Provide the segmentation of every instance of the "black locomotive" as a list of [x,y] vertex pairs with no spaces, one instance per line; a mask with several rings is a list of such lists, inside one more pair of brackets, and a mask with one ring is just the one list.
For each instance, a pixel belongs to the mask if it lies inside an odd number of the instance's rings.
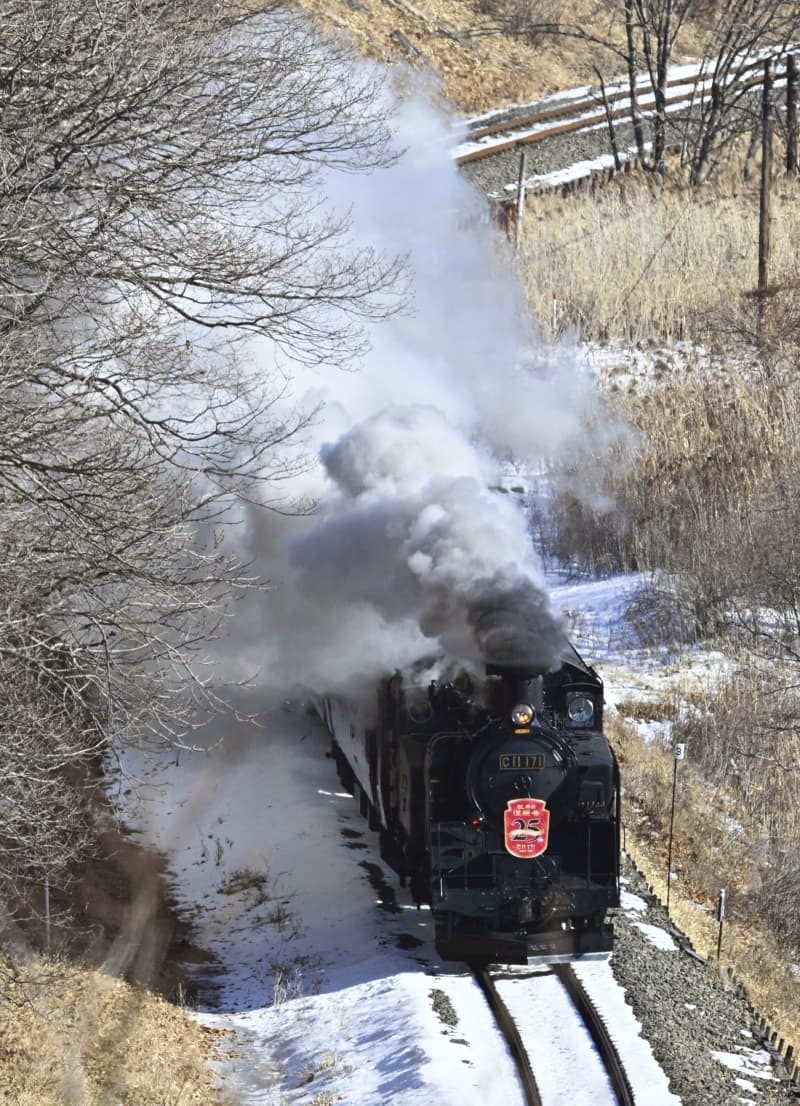
[[376,718],[355,710],[343,700],[326,696],[317,706],[333,737],[333,751],[342,783],[357,796],[372,829],[379,832],[382,858],[409,884],[416,904],[429,903],[435,921],[437,950],[444,959],[482,959],[506,963],[527,963],[536,958],[554,960],[610,952],[614,933],[605,913],[619,903],[619,775],[615,757],[602,733],[603,682],[571,646],[565,648],[561,669],[541,676],[527,667],[488,665],[483,683],[464,677],[421,684],[398,673],[380,683]]

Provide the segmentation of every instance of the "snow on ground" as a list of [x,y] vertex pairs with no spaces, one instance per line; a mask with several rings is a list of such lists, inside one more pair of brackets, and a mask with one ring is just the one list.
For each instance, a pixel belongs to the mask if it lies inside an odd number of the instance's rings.
[[740,1072],[746,1079],[736,1079],[737,1084],[748,1090],[757,1090],[756,1085],[749,1081],[753,1078],[771,1081],[774,1077],[772,1063],[769,1053],[762,1049],[755,1051],[748,1049],[740,1054],[720,1051],[712,1051],[712,1057],[732,1070]]
[[[462,1106],[515,1105],[522,1101],[513,1065],[478,987],[459,964],[442,965],[435,952],[429,913],[416,910],[379,858],[377,836],[367,831],[353,798],[340,790],[322,724],[292,703],[263,712],[258,724],[231,723],[207,751],[148,757],[126,753],[121,764],[127,781],[119,787],[123,813],[142,838],[166,852],[178,902],[193,919],[195,945],[212,952],[216,963],[198,970],[198,1018],[214,1027],[233,1030],[232,1046],[218,1063],[228,1085],[236,1087],[243,1106],[272,1106],[342,1100],[357,1106],[455,1100]],[[648,1105],[676,1103],[607,964],[587,964],[580,976],[597,1002]],[[616,618],[621,608],[621,580],[584,585],[587,602],[603,617]],[[569,1052],[573,1023],[546,1005],[547,1034]],[[626,892],[624,908],[635,915],[641,908],[636,896]],[[579,584],[562,593],[582,604]],[[558,1080],[550,1051],[550,1058],[549,1079]]]
[[[567,90],[556,91],[537,101],[537,107],[599,95],[599,89],[590,85],[586,85]],[[533,107],[530,103],[523,102],[492,110],[459,122],[459,126],[463,126],[465,121],[472,129],[494,121],[497,116],[501,117],[516,109]],[[668,80],[677,80],[686,78],[687,82],[693,80],[701,70],[701,64],[690,62],[672,65],[668,69]],[[621,74],[606,82],[606,95],[629,90],[629,79],[627,75]],[[770,55],[771,51],[765,50],[758,53],[747,55],[740,55],[737,59],[738,65]],[[637,87],[642,89],[653,88],[650,78],[645,74],[639,74],[636,79]]]
[[656,926],[637,921],[633,923],[655,947],[664,951],[679,951],[678,947],[668,933],[664,930]]
[[620,904],[623,910],[630,915],[634,916],[639,912],[645,912],[648,906],[643,898],[625,889],[625,882],[624,878],[621,882],[622,886],[620,897]]
[[[729,660],[720,652],[668,641],[658,645],[641,645],[631,627],[628,609],[640,589],[647,584],[647,577],[641,574],[613,575],[604,579],[561,582],[562,576],[551,574],[548,579],[553,606],[564,614],[570,638],[586,661],[598,667],[603,679],[606,707],[613,709],[624,703],[635,701],[645,704],[666,697],[673,699],[680,710],[687,694],[714,686],[730,666]],[[657,741],[665,745],[671,740],[671,722],[645,719],[629,719],[644,741]]]
[[[711,90],[712,81],[707,62],[669,66],[667,76],[669,81],[681,81],[685,78],[685,83],[671,85],[668,91],[669,102],[666,106],[667,113],[676,113],[692,107],[702,92]],[[506,142],[511,131],[518,140],[530,137],[547,130],[552,124],[552,120],[530,125],[524,129],[514,130],[513,120],[509,125],[509,131],[491,134],[476,138],[464,137],[451,151],[451,156],[455,159],[467,156],[481,150],[490,150]],[[586,94],[594,95],[595,101],[587,110],[573,117],[577,119],[593,119],[602,111],[602,101],[596,92],[592,94],[586,87],[557,93],[535,106],[541,108],[547,106],[548,101],[568,103],[579,99]],[[655,102],[652,86],[647,77],[641,76],[636,80],[641,90],[638,100],[639,109],[644,116],[655,113]],[[526,181],[526,185],[545,182],[555,184],[562,183],[564,174],[568,169],[561,170]],[[626,92],[629,87],[627,79],[622,77],[606,86],[606,95],[611,96]],[[494,122],[494,112],[468,120],[475,129],[482,123]],[[755,63],[769,52],[763,51],[739,58],[740,64]],[[613,102],[616,111],[630,107],[630,100],[624,96]],[[775,77],[775,87],[782,87],[786,78],[779,74]],[[731,82],[737,80],[738,74],[734,68],[726,81]],[[588,175],[594,170],[586,169],[585,173],[575,174],[565,179],[575,179],[581,175]],[[607,128],[607,123],[603,121],[596,124],[597,129]]]
[[[242,1106],[273,1106],[343,1100],[358,1106],[456,1100],[463,1106],[522,1102],[514,1067],[478,987],[461,965],[441,963],[435,951],[429,913],[416,910],[379,858],[377,836],[368,832],[352,797],[340,790],[321,723],[296,704],[278,704],[259,713],[256,724],[228,720],[203,751],[148,757],[126,753],[121,766],[134,787],[120,786],[123,812],[144,839],[166,853],[178,903],[193,920],[195,945],[212,953],[215,963],[197,970],[197,1016],[212,1027],[232,1030],[231,1045],[218,1062],[226,1084],[236,1088]],[[634,644],[626,638],[626,609],[639,580],[614,577],[590,582],[551,582],[554,607],[566,611],[572,636],[589,661],[602,663],[609,702],[632,695],[624,675]],[[627,1064],[630,1056],[643,1103],[676,1103],[607,964],[587,968],[586,987],[599,980],[594,993]],[[572,1016],[517,983],[522,1007],[547,1011],[526,1028],[541,1044],[533,1066],[557,1103],[560,1059],[583,1047]],[[574,1093],[594,1102],[606,1077],[597,1066]],[[629,894],[624,908],[637,914],[640,905]],[[510,482],[524,499],[526,479]],[[653,673],[665,658],[651,655]],[[589,1061],[576,1068],[589,1073]]]
[[591,961],[576,966],[576,974],[596,1009],[600,1012],[633,1088],[636,1102],[651,1106],[680,1106],[680,1099],[669,1091],[667,1078],[655,1062],[650,1046],[640,1035],[640,1028],[622,990],[614,979],[609,962]]
[[[141,836],[167,852],[179,904],[193,917],[196,944],[215,954],[215,971],[200,973],[198,1014],[206,1024],[236,1031],[235,1046],[222,1067],[246,1104],[310,1102],[324,1093],[366,1106],[425,1102],[446,1092],[466,1105],[484,1106],[489,1094],[513,1106],[521,1101],[514,1070],[481,993],[461,966],[442,968],[434,951],[428,913],[416,911],[406,898],[384,883],[388,874],[379,860],[376,836],[367,832],[352,798],[340,791],[321,725],[314,718],[277,709],[265,715],[262,730],[234,729],[211,751],[148,760],[127,756],[123,769],[140,783],[126,800],[127,817],[141,828]],[[450,1026],[435,1011],[445,995],[458,1021]]]
[[[535,192],[537,188],[543,185],[550,188],[554,188],[588,177],[594,174],[614,168],[615,159],[613,154],[603,154],[591,159],[580,160],[563,169],[529,176],[524,179],[525,192]],[[630,146],[618,152],[619,161],[623,163],[638,156],[637,147]],[[504,185],[504,191],[510,194],[515,194],[520,184],[514,182]],[[644,144],[645,152],[649,152],[653,144],[648,142]],[[587,128],[587,130],[601,129],[605,124],[595,127]]]

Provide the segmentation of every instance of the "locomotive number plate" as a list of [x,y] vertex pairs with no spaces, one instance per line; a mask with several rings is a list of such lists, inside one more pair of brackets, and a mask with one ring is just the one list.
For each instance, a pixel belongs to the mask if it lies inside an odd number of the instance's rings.
[[545,758],[544,754],[539,753],[535,754],[504,754],[499,756],[498,765],[500,770],[518,770],[522,769],[531,770],[539,770],[545,768]]

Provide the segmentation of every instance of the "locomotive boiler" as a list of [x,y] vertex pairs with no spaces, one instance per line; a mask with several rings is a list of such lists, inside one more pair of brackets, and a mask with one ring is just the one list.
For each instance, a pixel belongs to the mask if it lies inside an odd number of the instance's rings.
[[524,665],[488,665],[483,681],[465,676],[419,683],[419,675],[396,673],[380,683],[374,711],[358,710],[341,698],[323,697],[316,704],[333,737],[333,751],[342,783],[358,797],[362,812],[379,835],[381,856],[410,888],[417,905],[428,904],[434,917],[437,950],[444,959],[477,959],[505,963],[566,959],[609,953],[614,933],[606,912],[619,904],[619,771],[614,754],[603,735],[603,689],[597,673],[568,645],[557,670],[542,674]]

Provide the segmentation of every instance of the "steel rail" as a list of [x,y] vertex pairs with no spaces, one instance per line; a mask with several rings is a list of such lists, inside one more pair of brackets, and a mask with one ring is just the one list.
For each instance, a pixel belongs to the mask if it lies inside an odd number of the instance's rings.
[[[601,106],[601,97],[594,97],[557,108],[548,109],[515,119],[501,121],[468,133],[467,142],[496,134],[509,134],[508,138],[456,156],[454,160],[459,165],[501,154],[511,149],[541,141],[563,134],[592,128],[607,121],[609,115],[604,110],[575,119],[574,116]],[[692,100],[711,78],[708,74],[695,78],[674,78],[667,82],[669,87],[686,86],[688,91],[665,98],[665,106]],[[514,134],[526,127],[559,119],[565,121],[527,135]],[[725,83],[738,83],[743,74],[763,63],[759,62],[745,65]],[[630,104],[609,111],[613,120],[630,116]],[[610,104],[630,97],[629,91],[617,90],[606,97]],[[762,77],[758,75],[741,82],[741,91],[761,84]],[[652,113],[656,103],[649,98],[647,103],[639,105],[641,112]]]
[[484,994],[517,1066],[524,1093],[527,1106],[543,1106],[530,1062],[518,1029],[508,1009],[501,998],[486,967],[470,964],[469,966]]
[[[603,106],[603,97],[599,93],[586,98],[570,102],[557,107],[538,110],[528,115],[502,120],[468,131],[468,140],[475,140],[495,134],[567,116],[576,114]],[[628,88],[620,88],[606,93],[606,99],[609,104],[631,97]],[[694,77],[687,76],[682,78],[674,78],[667,81],[667,87],[688,86],[698,83]],[[649,85],[637,86],[637,91],[652,97],[652,90]]]
[[588,1029],[593,1041],[604,1064],[620,1106],[635,1106],[634,1093],[616,1048],[605,1025],[571,966],[567,964],[553,965],[553,971],[557,975]]
[[[579,112],[603,105],[602,95],[598,93],[584,99],[547,109],[540,109],[526,116],[521,116],[511,119],[502,119],[473,128],[467,120],[468,137],[473,140],[516,127],[521,127]],[[702,84],[713,79],[713,73],[699,73],[673,77],[666,81],[666,87]],[[763,66],[763,59],[743,64],[725,83],[732,83],[750,71]],[[630,90],[628,85],[607,93],[606,99],[610,103],[630,98]],[[654,95],[651,84],[643,83],[637,85],[637,91],[647,95]]]

